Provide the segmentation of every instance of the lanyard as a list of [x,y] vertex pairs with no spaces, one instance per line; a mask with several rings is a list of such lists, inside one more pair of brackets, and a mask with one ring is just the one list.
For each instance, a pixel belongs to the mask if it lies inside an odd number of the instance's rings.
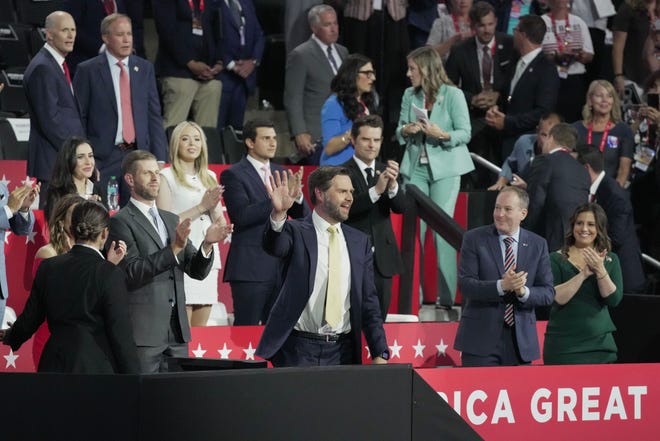
[[[552,30],[557,42],[559,52],[563,52],[565,44],[567,47],[570,41],[563,41],[559,34],[557,30],[556,22],[553,14],[548,14],[551,20]],[[571,29],[569,19],[569,15],[567,14],[565,22],[565,28],[564,37],[569,36]]]
[[[199,8],[199,12],[203,12],[204,10],[204,0],[200,0]],[[195,6],[193,2],[193,0],[188,0],[189,5],[191,10],[194,11],[195,11]]]
[[456,15],[452,13],[451,16],[454,26],[456,34],[461,34],[461,31],[460,24]]
[[[608,121],[603,132],[599,147],[599,151],[603,152],[606,140],[608,136],[609,130],[611,126],[611,121]],[[587,140],[587,144],[592,144],[593,125],[592,121],[589,125],[588,129]]]

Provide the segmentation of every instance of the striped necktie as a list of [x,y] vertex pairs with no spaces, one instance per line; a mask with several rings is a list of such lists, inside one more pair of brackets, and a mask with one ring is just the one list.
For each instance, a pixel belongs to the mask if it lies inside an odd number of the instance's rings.
[[[515,258],[512,245],[515,240],[509,236],[504,239],[505,246],[504,269],[505,273],[515,265]],[[514,322],[514,304],[509,302],[505,304],[505,309],[504,320],[507,326],[513,326]]]

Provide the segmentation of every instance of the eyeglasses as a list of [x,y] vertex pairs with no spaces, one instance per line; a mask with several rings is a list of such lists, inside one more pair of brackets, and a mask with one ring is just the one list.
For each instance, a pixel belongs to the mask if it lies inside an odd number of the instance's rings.
[[377,73],[373,70],[361,70],[363,71],[358,71],[358,73],[363,74],[368,77],[375,78],[376,74]]

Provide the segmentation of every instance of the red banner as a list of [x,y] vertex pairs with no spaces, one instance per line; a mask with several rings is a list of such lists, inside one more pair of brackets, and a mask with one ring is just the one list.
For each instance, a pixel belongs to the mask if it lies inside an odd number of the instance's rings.
[[496,368],[421,369],[416,370],[486,441],[517,440],[531,435],[536,441],[579,440],[658,440],[655,410],[660,407],[660,383],[657,364],[622,364],[616,365],[547,366]]

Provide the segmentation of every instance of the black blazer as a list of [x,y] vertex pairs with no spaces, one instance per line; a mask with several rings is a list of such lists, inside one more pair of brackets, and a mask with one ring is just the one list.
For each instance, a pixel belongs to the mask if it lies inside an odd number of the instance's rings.
[[[367,184],[355,160],[352,158],[342,165],[349,169],[354,190],[354,199],[349,214],[348,220],[343,224],[351,226],[363,232],[369,236],[374,249],[375,269],[384,277],[390,277],[403,271],[403,264],[390,220],[390,212],[403,213],[405,208],[405,196],[400,184],[396,196],[390,199],[385,192],[375,204],[371,200]],[[381,172],[385,170],[385,165],[377,161],[375,169]]]
[[[476,37],[467,39],[452,47],[446,66],[446,71],[450,79],[463,91],[471,113],[475,116],[482,116],[486,113],[479,109],[474,109],[470,105],[473,96],[482,91],[481,76],[481,70],[477,53]],[[497,32],[495,36],[495,53],[493,57],[493,89],[501,94],[497,103],[502,108],[508,96],[511,77],[510,70],[515,68],[515,57],[512,37],[506,34]]]
[[99,253],[85,246],[75,245],[69,253],[44,260],[39,266],[25,309],[7,335],[6,341],[15,351],[32,335],[46,318],[51,333],[38,366],[38,372],[82,373],[89,374],[126,373],[139,373],[137,353],[128,312],[126,276],[119,268],[103,259]]
[[[504,107],[505,118],[504,129],[504,136],[513,137],[512,146],[515,138],[525,133],[533,133],[542,115],[555,110],[559,88],[559,79],[555,65],[551,62],[540,52],[526,67]],[[511,77],[508,81],[509,85],[515,73],[517,58],[509,71]]]
[[585,167],[568,153],[563,151],[559,151],[554,153],[537,156],[532,163],[528,181],[528,190],[530,201],[525,226],[532,231],[544,237],[547,241],[550,252],[560,249],[564,242],[564,236],[570,229],[570,218],[577,207],[587,202],[591,183]]
[[608,221],[608,234],[612,242],[612,250],[619,258],[623,276],[624,292],[628,293],[642,291],[645,286],[645,276],[642,265],[640,245],[636,234],[635,223],[633,217],[633,209],[628,193],[618,185],[615,179],[609,176],[604,176],[596,191],[596,201],[605,211]]

